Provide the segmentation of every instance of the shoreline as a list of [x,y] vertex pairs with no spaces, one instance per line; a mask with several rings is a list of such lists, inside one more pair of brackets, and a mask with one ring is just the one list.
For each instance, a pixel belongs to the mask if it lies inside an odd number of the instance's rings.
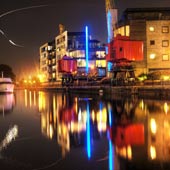
[[132,95],[136,95],[140,97],[161,98],[159,99],[165,98],[169,98],[170,100],[170,85],[144,85],[126,86],[106,86],[102,85],[100,86],[71,86],[67,87],[57,86],[47,86],[29,87],[15,87],[15,90],[24,89],[33,90],[52,91],[60,92],[77,93],[98,94],[101,95],[122,95],[127,96]]

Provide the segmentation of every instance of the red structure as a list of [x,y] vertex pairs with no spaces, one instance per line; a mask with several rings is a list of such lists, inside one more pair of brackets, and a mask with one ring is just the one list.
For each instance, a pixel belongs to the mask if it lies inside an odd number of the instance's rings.
[[134,40],[130,40],[129,37],[125,36],[117,35],[114,39],[114,40],[109,43],[108,46],[108,55],[106,57],[107,61],[112,61],[114,59],[120,59],[124,58],[130,61],[139,61],[143,60],[143,42],[141,41]]
[[58,71],[64,73],[71,73],[77,71],[77,60],[67,56],[64,56],[63,59],[58,60]]
[[124,127],[122,126],[113,126],[110,130],[109,128],[110,137],[113,143],[119,147],[122,147],[130,145],[144,145],[145,140],[144,135],[144,128],[143,124],[131,124]]

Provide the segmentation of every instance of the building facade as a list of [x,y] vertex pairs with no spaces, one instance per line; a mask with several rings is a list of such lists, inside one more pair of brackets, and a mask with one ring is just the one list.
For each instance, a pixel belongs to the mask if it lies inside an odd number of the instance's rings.
[[41,78],[39,79],[43,82],[50,82],[55,81],[56,77],[56,61],[55,46],[55,42],[53,39],[53,41],[46,43],[41,46],[39,50],[40,56],[40,72]]
[[144,46],[143,47],[143,52],[144,56],[142,61],[135,61],[134,64],[136,68],[136,71],[137,75],[141,73],[146,73],[154,71],[163,70],[169,70],[170,68],[170,42],[169,44],[170,38],[170,8],[132,8],[134,9],[129,9],[125,10],[120,21],[116,24],[116,27],[114,31],[114,36],[118,35],[119,34],[123,36],[129,36],[131,40],[136,40],[143,41]]
[[[50,82],[61,81],[62,75],[61,71],[59,73],[59,68],[58,61],[64,57],[64,56],[68,56],[69,57],[77,60],[77,74],[84,74],[84,73],[86,69],[86,64],[85,39],[85,32],[70,32],[64,29],[64,27],[60,25],[59,35],[56,36],[54,41],[47,43],[46,43],[40,47],[40,71],[43,76],[44,77],[43,82]],[[105,46],[100,43],[100,41],[91,39],[89,35],[89,60],[88,64],[89,70],[93,71],[95,70],[99,76],[105,76],[106,74],[106,69],[105,50]]]

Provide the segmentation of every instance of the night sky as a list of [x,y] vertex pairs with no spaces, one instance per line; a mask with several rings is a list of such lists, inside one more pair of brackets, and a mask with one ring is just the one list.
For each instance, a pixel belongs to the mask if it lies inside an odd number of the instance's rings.
[[[93,39],[97,39],[104,43],[107,41],[107,30],[106,23],[105,4],[105,0],[1,0],[0,5],[0,48],[0,64],[6,64],[12,67],[13,71],[18,77],[22,77],[38,70],[39,52],[39,48],[41,45],[54,39],[57,34],[58,36],[58,26],[61,22],[68,31],[84,31],[86,25],[90,26],[89,27],[89,31]],[[116,6],[119,11],[119,16],[121,12],[127,8],[140,7],[170,7],[170,0],[115,0]],[[29,7],[32,6],[39,6],[41,7],[27,9],[14,12],[7,15],[2,16],[2,14],[12,10]],[[18,47],[13,45],[9,43],[8,39],[12,40],[12,42],[18,45]],[[4,37],[3,32],[5,35]]]

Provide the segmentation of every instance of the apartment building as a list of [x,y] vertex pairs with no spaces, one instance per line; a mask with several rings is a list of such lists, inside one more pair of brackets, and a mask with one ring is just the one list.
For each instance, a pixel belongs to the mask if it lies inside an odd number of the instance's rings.
[[[59,34],[56,36],[54,41],[46,43],[40,47],[40,71],[43,76],[44,74],[44,81],[42,82],[50,82],[61,81],[62,74],[58,70],[59,66],[58,65],[58,60],[62,59],[65,55],[66,56],[73,58],[77,60],[77,71],[80,75],[84,73],[86,69],[86,64],[85,41],[85,32],[70,32],[66,30],[65,29],[63,25],[59,25]],[[106,74],[106,68],[105,51],[105,47],[100,41],[93,39],[92,40],[89,35],[89,59],[88,66],[90,70],[96,70],[99,76],[105,76]]]

